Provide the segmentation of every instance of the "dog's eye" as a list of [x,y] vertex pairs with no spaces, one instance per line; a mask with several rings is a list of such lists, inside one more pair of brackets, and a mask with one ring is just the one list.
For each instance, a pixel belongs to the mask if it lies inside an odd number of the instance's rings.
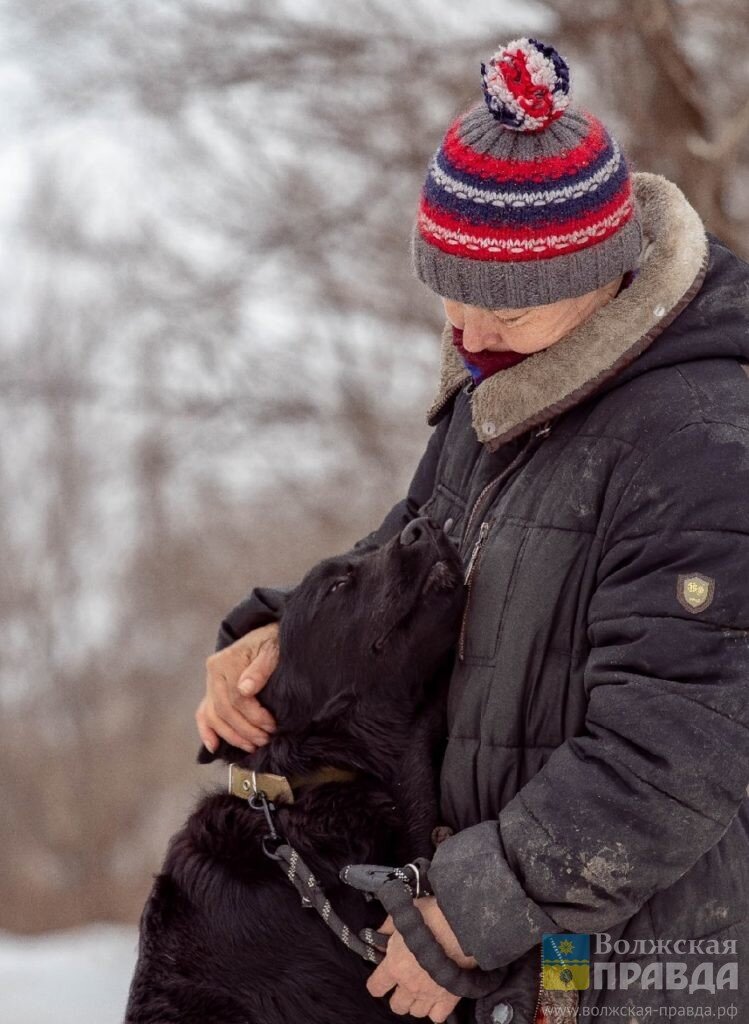
[[328,593],[332,593],[339,589],[340,589],[347,585],[350,581],[350,576],[347,576],[336,579],[328,588]]

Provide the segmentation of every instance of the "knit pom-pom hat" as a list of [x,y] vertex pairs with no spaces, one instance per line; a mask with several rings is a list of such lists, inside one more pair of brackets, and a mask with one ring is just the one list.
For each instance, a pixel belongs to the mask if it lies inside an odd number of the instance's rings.
[[593,114],[569,108],[569,66],[554,49],[533,39],[521,38],[499,48],[487,65],[481,64],[484,100],[463,113],[451,124],[431,162],[422,192],[412,243],[413,268],[417,276],[440,296],[486,308],[517,308],[541,305],[591,292],[637,267],[643,239],[627,164],[617,143]]

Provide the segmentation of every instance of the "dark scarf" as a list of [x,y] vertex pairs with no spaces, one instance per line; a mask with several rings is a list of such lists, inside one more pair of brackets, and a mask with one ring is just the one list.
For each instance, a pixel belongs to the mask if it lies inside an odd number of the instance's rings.
[[467,352],[462,343],[463,331],[453,326],[452,338],[453,343],[470,373],[476,386],[488,377],[499,371],[523,361],[532,353],[519,353],[511,351],[498,351],[482,350],[478,352]]

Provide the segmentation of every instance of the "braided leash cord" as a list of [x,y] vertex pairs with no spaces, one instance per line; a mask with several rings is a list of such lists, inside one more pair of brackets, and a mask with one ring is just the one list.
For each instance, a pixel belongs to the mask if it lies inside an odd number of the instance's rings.
[[372,929],[364,929],[358,934],[352,934],[349,928],[334,910],[322,887],[296,850],[286,843],[282,843],[275,851],[276,856],[283,865],[286,876],[296,889],[302,900],[303,905],[313,907],[325,923],[346,946],[365,960],[371,963],[378,964],[383,958],[382,950],[387,942],[387,937],[378,934]]
[[248,799],[248,805],[254,811],[263,813],[268,831],[262,838],[261,843],[264,854],[276,862],[301,897],[302,906],[314,908],[326,925],[344,945],[368,962],[378,964],[383,958],[388,939],[371,929],[364,929],[357,935],[352,935],[350,929],[335,912],[322,887],[299,854],[276,829],[274,817],[275,805],[267,796],[265,792],[255,787],[253,794]]
[[[297,851],[286,843],[281,843],[274,852],[274,857],[301,897],[304,906],[313,906],[324,922],[347,947],[368,962],[378,964],[383,960],[389,938],[370,928],[363,929],[354,936],[333,909],[320,884]],[[385,870],[395,878],[387,884],[397,886],[405,896],[417,917],[421,920],[421,915],[413,907],[408,873],[399,868]],[[446,1024],[458,1024],[458,1016],[454,1011],[447,1019]],[[350,868],[344,868],[341,873],[342,880],[346,881],[345,874]],[[443,953],[443,957],[459,971],[458,967]],[[459,995],[458,989],[447,989]],[[382,892],[381,886],[377,895]]]
[[[424,921],[413,901],[420,896],[432,895],[427,874],[430,862],[421,858],[401,868],[370,865],[349,865],[338,872],[342,881],[378,900],[392,917],[395,926],[423,969],[441,986],[455,995],[476,999],[493,991],[504,978],[504,969],[488,972],[463,969],[449,958]],[[383,960],[388,938],[367,927],[356,936],[335,912],[322,887],[296,850],[288,844],[276,829],[273,817],[275,806],[260,789],[249,800],[249,806],[254,810],[263,812],[269,830],[262,841],[263,851],[276,862],[300,895],[303,906],[314,908],[326,925],[344,945],[369,963],[379,964]]]

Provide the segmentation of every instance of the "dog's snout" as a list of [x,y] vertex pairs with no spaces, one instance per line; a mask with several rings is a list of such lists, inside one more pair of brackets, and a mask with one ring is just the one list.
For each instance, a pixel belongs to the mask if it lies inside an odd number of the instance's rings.
[[429,519],[422,517],[413,520],[407,524],[401,533],[400,538],[400,542],[402,546],[408,546],[417,542],[427,536],[433,529],[433,525]]

